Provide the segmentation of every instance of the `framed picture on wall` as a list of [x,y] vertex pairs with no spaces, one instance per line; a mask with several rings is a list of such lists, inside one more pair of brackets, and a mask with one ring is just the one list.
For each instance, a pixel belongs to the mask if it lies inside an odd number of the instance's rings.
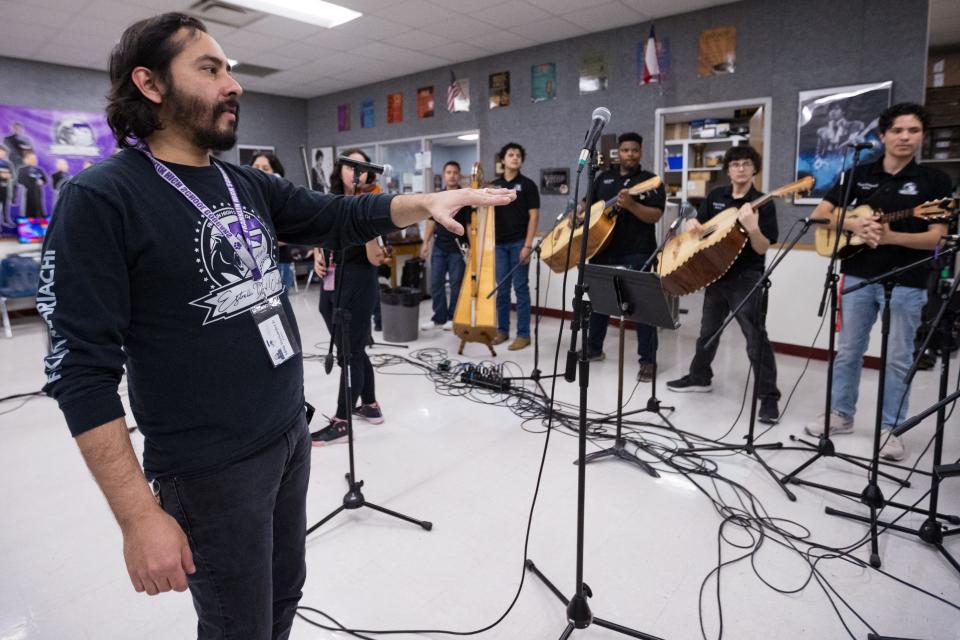
[[238,163],[241,165],[250,165],[255,155],[261,152],[266,152],[275,153],[275,146],[271,145],[247,145],[242,144],[237,145],[238,153]]
[[567,195],[569,192],[569,168],[548,168],[546,169],[541,169],[540,190],[541,194],[550,195]]
[[825,194],[836,184],[843,169],[852,163],[852,154],[846,145],[871,141],[876,143],[875,147],[861,153],[861,163],[873,162],[883,154],[877,129],[880,113],[891,104],[892,81],[804,91],[799,92],[796,168],[797,180],[812,174],[816,184],[807,196],[794,198],[795,204],[818,204]]
[[329,182],[335,160],[334,148],[330,146],[324,147],[315,147],[311,149],[309,160],[310,166],[311,181],[314,190],[325,193],[329,191]]

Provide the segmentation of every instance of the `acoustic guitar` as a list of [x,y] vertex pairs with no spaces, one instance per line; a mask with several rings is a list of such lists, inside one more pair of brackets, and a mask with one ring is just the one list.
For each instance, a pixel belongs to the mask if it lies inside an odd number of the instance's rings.
[[[579,262],[585,216],[576,211],[560,222],[544,237],[540,250],[541,258],[554,273],[563,273]],[[618,195],[609,200],[595,202],[590,210],[587,259],[591,258],[605,248],[609,244],[619,211],[615,206]],[[655,176],[629,188],[628,193],[635,198],[659,187],[661,183],[660,177]],[[571,239],[570,228],[575,225]]]
[[[495,301],[487,296],[496,287],[495,264],[495,216],[494,207],[483,207],[472,211],[470,224],[467,230],[470,242],[469,251],[466,257],[466,266],[454,314],[453,331],[461,339],[458,352],[462,356],[466,342],[479,342],[487,345],[492,356],[497,356],[492,344],[497,332]],[[473,167],[471,187],[475,189],[482,187],[483,177],[481,165],[478,161]]]
[[[738,208],[732,207],[721,212],[702,225],[700,231],[687,231],[679,233],[667,242],[661,255],[659,266],[663,286],[669,293],[680,296],[692,293],[707,286],[724,275],[739,255],[748,242],[748,235],[738,222]],[[775,198],[788,196],[811,189],[814,184],[814,177],[808,176],[764,195],[749,203],[755,210]]]
[[[943,198],[938,200],[929,201],[912,208],[887,213],[874,211],[869,205],[858,206],[846,213],[845,220],[851,220],[866,218],[875,219],[882,224],[913,217],[931,222],[946,220],[957,214],[957,201],[952,198]],[[817,253],[826,257],[831,257],[837,237],[836,227],[832,224],[818,227],[815,234],[815,244]],[[838,256],[842,259],[848,258],[868,246],[865,240],[849,231],[840,232]],[[835,215],[839,215],[839,206],[833,210]]]

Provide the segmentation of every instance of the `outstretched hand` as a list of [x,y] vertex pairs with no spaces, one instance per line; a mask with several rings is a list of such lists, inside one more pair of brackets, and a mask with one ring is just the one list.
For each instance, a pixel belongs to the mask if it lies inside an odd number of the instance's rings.
[[462,207],[501,206],[508,204],[516,199],[516,192],[510,189],[496,188],[486,188],[482,189],[453,189],[431,194],[427,204],[428,211],[433,219],[449,231],[458,235],[463,235],[465,231],[462,225],[455,220],[454,216]]

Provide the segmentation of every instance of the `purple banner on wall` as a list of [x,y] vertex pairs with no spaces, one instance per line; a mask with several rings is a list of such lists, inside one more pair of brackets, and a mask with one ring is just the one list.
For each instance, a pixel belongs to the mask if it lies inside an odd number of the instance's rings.
[[57,192],[67,179],[113,153],[115,142],[103,113],[96,113],[43,109],[6,105],[0,105],[0,205],[0,235],[16,235],[18,218],[47,219],[52,213]]

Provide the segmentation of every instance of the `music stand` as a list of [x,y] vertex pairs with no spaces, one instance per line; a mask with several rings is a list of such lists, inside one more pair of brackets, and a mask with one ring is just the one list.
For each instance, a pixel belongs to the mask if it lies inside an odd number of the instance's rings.
[[[679,327],[679,299],[663,290],[660,276],[654,273],[633,270],[617,266],[587,264],[585,268],[584,281],[589,287],[589,295],[595,311],[610,316],[619,316],[618,367],[618,381],[615,443],[613,447],[589,454],[584,460],[584,464],[608,457],[614,457],[635,464],[654,477],[660,476],[650,465],[626,450],[622,434],[624,349],[625,321],[629,320],[657,327],[675,329]],[[641,444],[641,448],[659,458],[658,454]]]

